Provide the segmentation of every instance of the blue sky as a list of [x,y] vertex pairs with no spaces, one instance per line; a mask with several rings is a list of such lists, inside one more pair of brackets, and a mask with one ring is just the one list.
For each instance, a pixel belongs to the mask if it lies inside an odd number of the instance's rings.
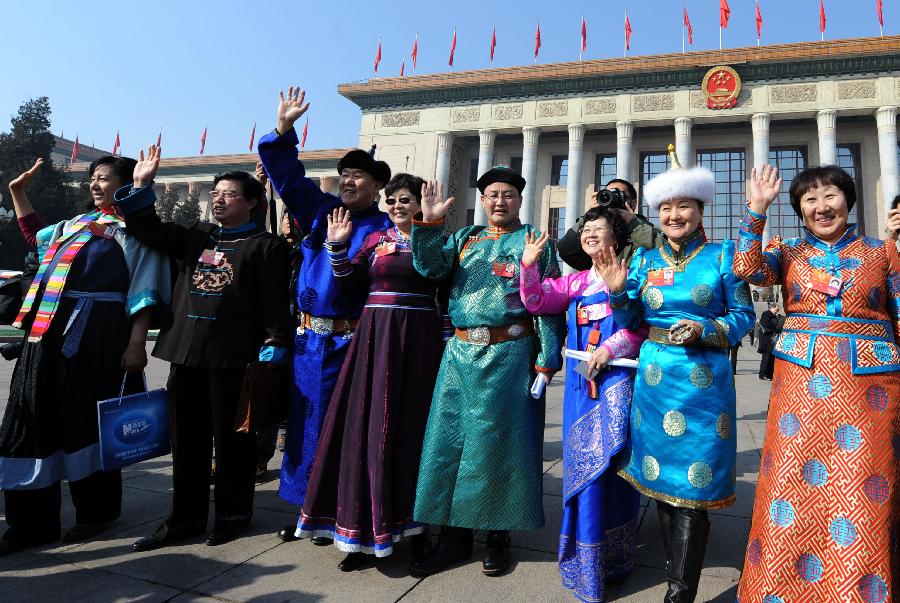
[[[0,130],[8,130],[8,119],[25,99],[47,94],[53,109],[53,131],[110,150],[119,129],[125,154],[136,154],[139,146],[153,142],[162,126],[164,156],[195,155],[204,126],[208,124],[207,154],[246,152],[253,123],[257,122],[257,136],[274,128],[277,91],[297,82],[306,88],[311,105],[308,149],[357,145],[360,111],[336,92],[337,84],[370,78],[379,35],[383,43],[380,76],[398,75],[402,59],[411,74],[410,53],[415,33],[419,33],[418,74],[445,71],[454,26],[458,32],[455,70],[489,67],[488,52],[491,28],[497,25],[496,67],[532,63],[536,22],[541,21],[542,38],[541,63],[577,60],[581,15],[586,17],[588,32],[587,59],[615,57],[622,55],[624,11],[627,7],[633,30],[631,55],[655,54],[681,51],[681,0],[597,0],[591,3],[524,0],[514,3],[465,0],[437,3],[411,0],[323,2],[168,0],[111,3],[92,0],[59,3],[36,0],[3,3],[0,51],[4,65],[0,95]],[[759,0],[764,19],[762,44],[819,40],[818,0]],[[825,0],[828,23],[826,40],[877,35],[876,0]],[[687,0],[696,50],[718,48],[718,0]],[[724,36],[726,48],[756,44],[754,0],[729,0],[732,21]],[[900,33],[900,0],[884,0],[885,35]]]

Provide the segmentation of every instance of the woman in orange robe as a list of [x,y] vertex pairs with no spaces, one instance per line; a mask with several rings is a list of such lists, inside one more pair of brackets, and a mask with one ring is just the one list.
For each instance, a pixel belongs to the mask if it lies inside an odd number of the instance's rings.
[[778,195],[781,185],[776,169],[766,165],[751,177],[751,198],[744,217],[733,266],[734,274],[757,286],[782,285],[786,315],[784,329],[774,345],[775,366],[764,446],[746,558],[737,598],[740,603],[813,603],[836,602],[883,603],[897,600],[898,565],[897,538],[898,517],[897,456],[900,452],[900,355],[897,344],[900,339],[900,256],[893,242],[859,236],[847,217],[857,198],[852,178],[837,166],[811,168],[798,175],[790,189],[791,205],[804,222],[803,237],[781,240],[777,237],[762,251],[762,236],[768,208]]

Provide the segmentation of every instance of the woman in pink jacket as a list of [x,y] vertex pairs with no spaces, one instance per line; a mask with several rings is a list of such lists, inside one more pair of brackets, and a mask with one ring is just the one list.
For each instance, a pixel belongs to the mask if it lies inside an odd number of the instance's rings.
[[[568,348],[590,353],[589,361],[567,358],[563,416],[563,511],[559,549],[559,562],[563,585],[582,601],[605,601],[605,584],[624,580],[633,565],[638,523],[639,494],[615,473],[617,462],[613,457],[623,449],[627,437],[634,370],[609,364],[610,360],[636,356],[647,332],[645,327],[632,331],[620,329],[613,319],[606,285],[593,266],[588,270],[541,282],[536,261],[549,238],[546,233],[537,238],[529,237],[522,259],[520,293],[527,310],[534,314],[558,314],[568,309]],[[601,249],[622,247],[627,241],[627,227],[615,212],[603,207],[595,207],[587,212],[581,234],[581,247],[595,262]]]

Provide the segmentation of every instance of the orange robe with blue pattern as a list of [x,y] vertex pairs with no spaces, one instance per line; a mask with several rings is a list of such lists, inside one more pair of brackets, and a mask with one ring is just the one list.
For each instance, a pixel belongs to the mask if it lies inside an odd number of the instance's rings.
[[[763,253],[761,240],[766,217],[748,211],[744,217],[733,267],[736,275],[757,286],[782,285],[786,316],[783,332],[775,341],[775,368],[749,541],[737,600],[741,603],[884,603],[898,600],[898,529],[897,456],[900,451],[900,356],[896,342],[900,339],[900,257],[894,243],[856,235],[852,224],[839,241],[830,246],[804,229],[804,237],[772,242]],[[841,279],[836,296],[811,288],[811,279],[815,271]]]

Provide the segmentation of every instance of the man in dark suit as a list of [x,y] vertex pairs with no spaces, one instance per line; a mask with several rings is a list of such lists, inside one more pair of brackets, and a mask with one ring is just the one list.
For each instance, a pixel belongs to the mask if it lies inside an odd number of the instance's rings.
[[771,302],[768,309],[761,314],[759,321],[760,331],[758,351],[762,354],[759,371],[759,378],[765,380],[772,380],[774,367],[774,337],[780,332],[783,319],[780,319],[779,311],[779,307],[777,303]]

